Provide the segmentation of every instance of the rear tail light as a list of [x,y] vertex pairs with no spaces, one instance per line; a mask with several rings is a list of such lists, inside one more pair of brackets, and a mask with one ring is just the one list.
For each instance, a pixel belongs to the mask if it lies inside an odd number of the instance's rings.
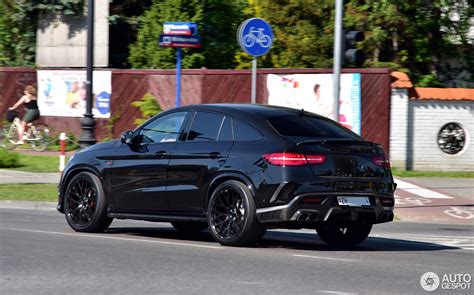
[[264,154],[263,157],[269,164],[280,166],[300,166],[308,164],[320,164],[324,163],[326,159],[324,155],[307,155],[295,153],[288,153],[285,152],[281,153]]
[[324,155],[307,155],[305,156],[309,164],[320,164],[324,163],[326,158],[325,157]]
[[376,165],[384,168],[389,169],[391,168],[390,161],[384,156],[373,156],[372,160],[375,165],[376,163]]

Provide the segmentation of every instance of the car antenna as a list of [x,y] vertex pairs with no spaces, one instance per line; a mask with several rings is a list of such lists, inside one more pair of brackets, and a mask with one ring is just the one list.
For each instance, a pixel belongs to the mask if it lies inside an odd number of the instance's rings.
[[299,117],[302,118],[304,114],[304,109],[302,108],[299,112]]

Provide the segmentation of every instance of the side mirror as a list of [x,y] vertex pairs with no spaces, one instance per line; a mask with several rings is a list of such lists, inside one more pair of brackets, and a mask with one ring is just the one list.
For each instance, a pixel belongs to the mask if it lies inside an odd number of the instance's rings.
[[121,142],[127,144],[132,144],[133,140],[133,131],[129,131],[131,130],[127,131],[126,131],[121,134]]

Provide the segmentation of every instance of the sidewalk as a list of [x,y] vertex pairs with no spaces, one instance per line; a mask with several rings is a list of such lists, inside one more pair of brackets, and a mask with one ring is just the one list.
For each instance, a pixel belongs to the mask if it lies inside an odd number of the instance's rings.
[[10,170],[4,169],[0,169],[0,184],[9,184],[22,183],[39,184],[43,183],[58,184],[60,180],[61,172],[53,173],[47,173],[29,172]]
[[[51,151],[47,150],[42,152],[35,151],[31,149],[21,148],[17,148],[11,151],[16,152],[22,154],[33,155],[37,156],[35,155],[59,156],[61,152],[57,151]],[[73,155],[76,151],[67,151],[66,154],[68,157]]]

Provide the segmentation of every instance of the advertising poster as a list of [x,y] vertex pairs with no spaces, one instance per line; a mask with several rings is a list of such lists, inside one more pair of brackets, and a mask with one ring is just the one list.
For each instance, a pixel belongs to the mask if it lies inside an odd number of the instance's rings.
[[[83,117],[86,111],[86,71],[45,70],[40,70],[37,72],[38,90],[38,105],[42,116],[80,117]],[[95,118],[110,118],[111,77],[111,71],[93,71],[93,96],[92,111]]]
[[[269,95],[268,100],[268,104],[288,107],[297,109],[301,109],[333,119],[334,104],[333,93],[333,74],[305,74],[281,75],[269,74],[267,77],[267,87]],[[361,129],[361,76],[358,72],[353,74],[341,74],[340,85],[341,89],[339,109],[339,123],[350,129],[354,132],[360,135]]]

